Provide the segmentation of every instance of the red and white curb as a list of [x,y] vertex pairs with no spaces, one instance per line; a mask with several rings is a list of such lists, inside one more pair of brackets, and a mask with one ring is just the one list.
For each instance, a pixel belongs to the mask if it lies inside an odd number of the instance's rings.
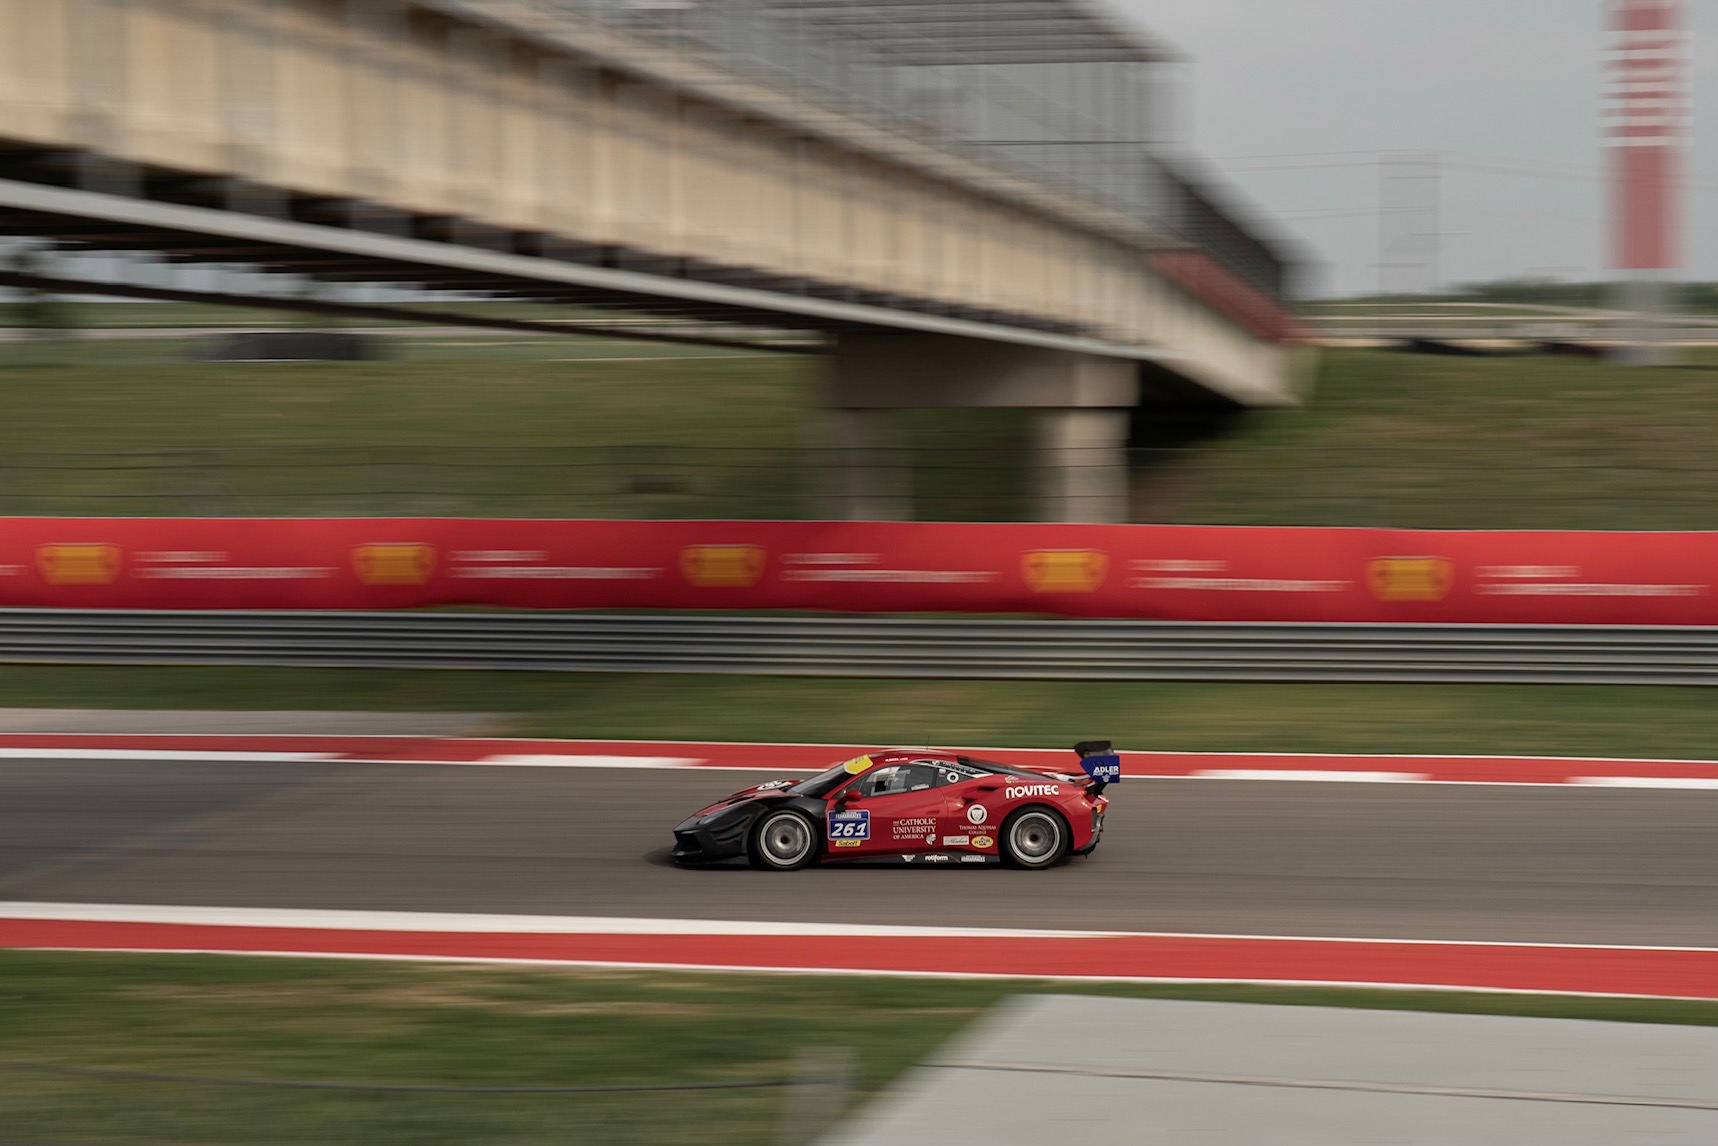
[[[663,741],[474,739],[397,736],[0,734],[0,758],[248,763],[387,763],[509,767],[756,770],[779,774],[818,771],[835,761],[885,746]],[[1125,777],[1410,784],[1565,785],[1610,788],[1718,790],[1718,761],[1654,760],[1494,756],[1187,753],[1121,751]],[[1074,767],[1073,753],[1065,749],[971,748],[960,751],[1008,763],[1060,771]]]
[[0,947],[20,949],[139,951],[528,963],[692,970],[1162,982],[1232,982],[1718,999],[1718,949],[1104,932],[889,927],[832,924],[28,903],[0,903]]

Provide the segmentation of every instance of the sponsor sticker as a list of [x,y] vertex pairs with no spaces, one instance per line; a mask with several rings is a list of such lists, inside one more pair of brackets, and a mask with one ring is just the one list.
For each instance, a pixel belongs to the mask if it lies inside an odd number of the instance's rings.
[[418,543],[374,543],[355,546],[351,554],[353,569],[361,583],[371,586],[419,586],[427,583],[435,567],[436,551],[433,545]]
[[44,580],[51,584],[62,585],[104,585],[113,583],[117,578],[121,565],[121,551],[118,546],[107,544],[51,544],[38,547],[36,555],[37,567]]
[[844,769],[850,774],[857,775],[871,768],[874,764],[868,755],[863,755],[845,762]]
[[952,857],[942,854],[928,854],[923,857],[925,863],[943,863],[950,862]]
[[1451,589],[1454,577],[1453,561],[1438,557],[1387,557],[1368,561],[1366,568],[1366,580],[1374,596],[1382,602],[1434,602],[1443,600]]
[[756,790],[761,791],[779,789],[790,787],[795,783],[795,781],[783,779],[766,782],[757,786]]
[[1083,762],[1093,779],[1107,784],[1119,782],[1121,778],[1121,765],[1118,755],[1090,756]]
[[859,847],[864,842],[859,839],[837,839],[832,842],[835,847]]
[[860,841],[870,839],[869,820],[870,814],[868,810],[845,810],[831,812],[828,817],[827,826],[828,839],[835,841],[850,841],[854,844]]
[[1038,797],[1055,797],[1061,794],[1059,786],[1052,784],[1034,784],[1007,787],[1004,792],[1005,798],[1012,799]]
[[955,835],[951,836],[944,836],[942,839],[943,846],[969,846],[971,841],[971,837],[967,835]]
[[978,835],[971,838],[971,846],[978,848],[988,848],[994,846],[995,842],[993,837],[986,835]]
[[984,824],[988,816],[988,810],[981,804],[973,804],[966,810],[966,818],[971,825],[978,826]]
[[1109,564],[1107,553],[1095,550],[1041,550],[1025,552],[1022,557],[1023,574],[1029,587],[1038,593],[1094,592],[1104,583]]
[[757,584],[765,568],[765,551],[761,546],[732,544],[683,547],[680,553],[680,567],[684,579],[695,588],[748,588]]
[[895,820],[892,824],[892,834],[895,839],[926,837],[934,837],[937,822],[932,817],[914,817]]
[[960,857],[960,862],[967,863],[982,863],[986,862],[986,857],[974,855],[964,855]]

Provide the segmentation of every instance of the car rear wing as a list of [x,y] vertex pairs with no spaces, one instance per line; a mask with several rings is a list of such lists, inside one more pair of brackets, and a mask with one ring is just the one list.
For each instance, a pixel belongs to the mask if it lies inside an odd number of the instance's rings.
[[1121,766],[1119,756],[1113,753],[1111,741],[1084,741],[1075,745],[1073,750],[1078,754],[1082,770],[1091,778],[1093,794],[1101,793],[1107,785],[1119,782],[1121,778]]

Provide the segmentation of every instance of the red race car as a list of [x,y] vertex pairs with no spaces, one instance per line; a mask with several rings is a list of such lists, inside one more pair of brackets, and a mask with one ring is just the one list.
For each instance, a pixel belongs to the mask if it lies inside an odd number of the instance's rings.
[[920,864],[1001,863],[1028,869],[1048,868],[1073,855],[1088,855],[1099,843],[1108,802],[1103,789],[1120,780],[1120,764],[1107,741],[1089,741],[1078,744],[1079,774],[1043,772],[942,751],[887,750],[856,757],[805,780],[774,780],[744,790],[700,810],[674,829],[676,862],[699,864],[745,856],[755,867],[786,871],[816,863],[884,859]]

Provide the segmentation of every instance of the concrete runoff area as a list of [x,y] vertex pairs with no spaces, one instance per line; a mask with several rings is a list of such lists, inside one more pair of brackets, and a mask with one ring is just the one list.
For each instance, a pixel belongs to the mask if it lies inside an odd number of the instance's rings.
[[887,1146],[930,1141],[946,1146],[1039,1146],[1047,1142],[1317,1146],[1460,1143],[1464,1146],[1707,1146],[1718,1139],[1718,1029],[1593,1021],[1064,996],[1021,996],[991,1012],[824,1141],[825,1146]]
[[1718,850],[1711,845],[1718,792],[1204,780],[1130,781],[1114,789],[1104,841],[1092,856],[1049,871],[906,865],[762,874],[737,865],[681,870],[666,859],[672,826],[694,809],[777,773],[257,761],[33,759],[23,755],[0,761],[0,901],[402,910],[935,926],[1718,947]]

